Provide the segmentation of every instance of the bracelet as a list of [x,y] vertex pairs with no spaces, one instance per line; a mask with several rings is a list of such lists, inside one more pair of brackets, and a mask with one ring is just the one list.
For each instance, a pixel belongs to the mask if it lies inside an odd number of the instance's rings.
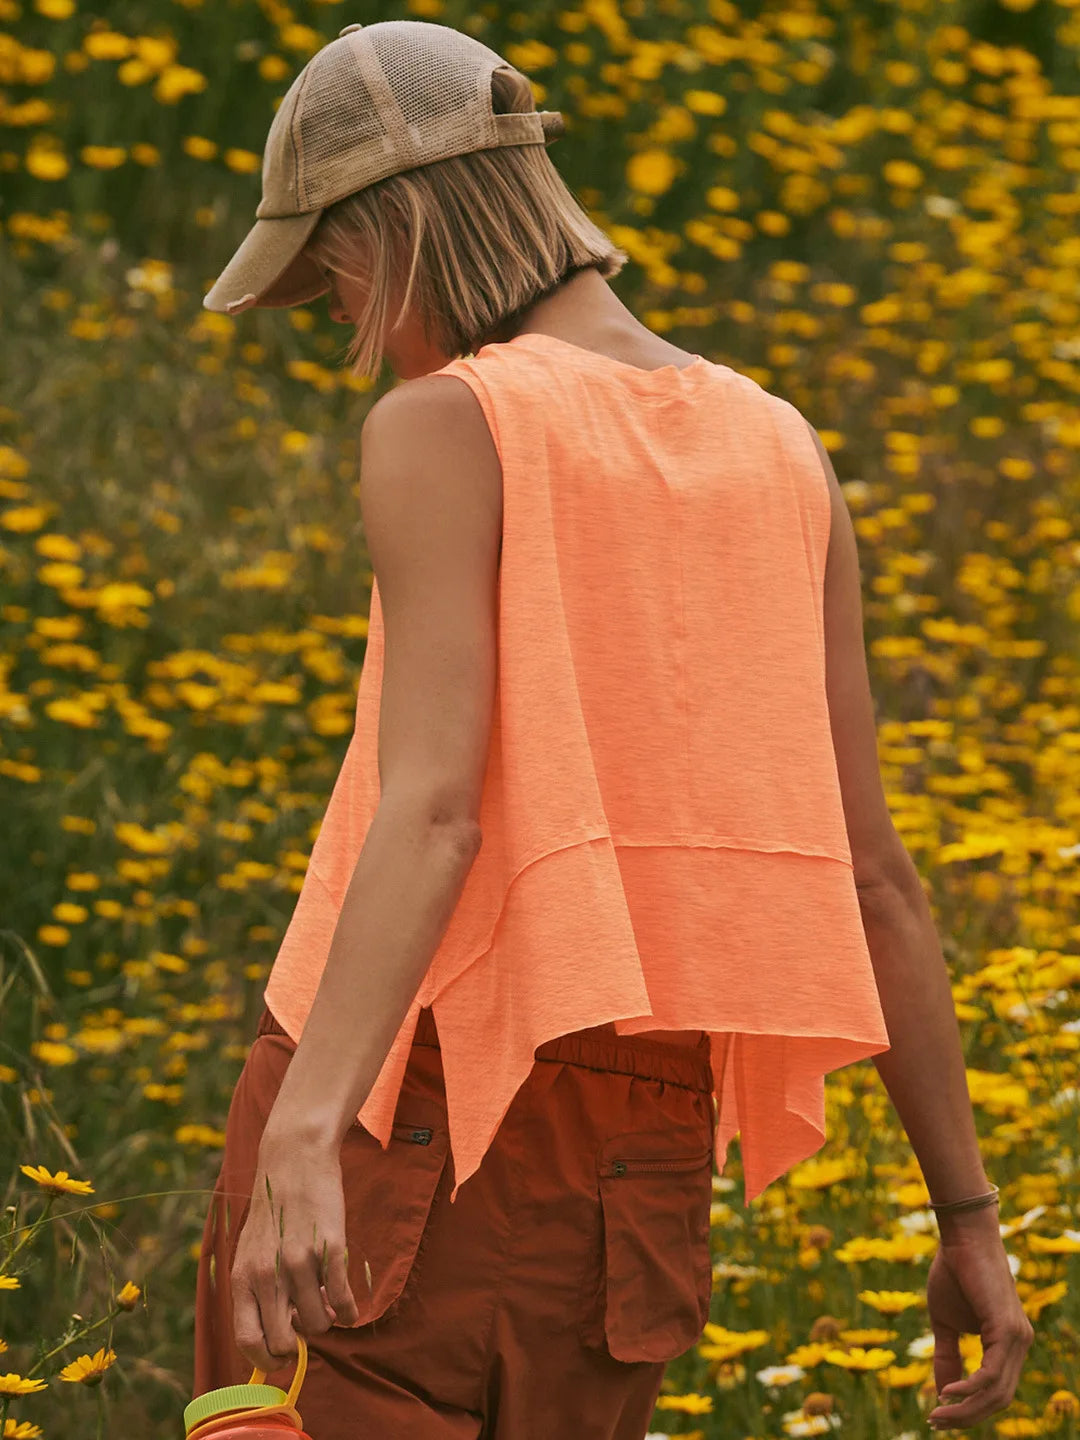
[[983,1195],[957,1201],[938,1204],[930,1203],[930,1208],[938,1213],[947,1213],[977,1209],[998,1202],[999,1188],[995,1185],[989,1193]]

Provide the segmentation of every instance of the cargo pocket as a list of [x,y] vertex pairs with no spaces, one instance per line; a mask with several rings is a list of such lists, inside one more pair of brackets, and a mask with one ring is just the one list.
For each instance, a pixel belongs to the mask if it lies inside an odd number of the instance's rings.
[[360,1316],[355,1325],[340,1328],[358,1328],[386,1314],[402,1294],[408,1280],[416,1278],[416,1264],[438,1186],[447,1161],[449,1140],[445,1106],[424,1097],[410,1097],[401,1110],[407,1119],[393,1124],[389,1146],[385,1152],[377,1139],[355,1121],[342,1144],[342,1172],[349,1282]]
[[602,1235],[594,1245],[583,1287],[584,1312],[578,1336],[588,1347],[604,1349],[614,1358],[625,1361],[668,1361],[682,1354],[700,1338],[708,1318],[712,1286],[712,1260],[709,1241],[712,1194],[713,1150],[702,1138],[700,1129],[654,1131],[632,1132],[610,1138],[599,1148],[597,1169]]

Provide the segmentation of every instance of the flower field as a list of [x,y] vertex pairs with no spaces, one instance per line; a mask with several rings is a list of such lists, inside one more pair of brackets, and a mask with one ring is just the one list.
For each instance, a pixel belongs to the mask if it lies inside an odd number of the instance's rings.
[[[277,101],[310,56],[353,20],[426,19],[470,31],[530,76],[539,108],[561,109],[568,128],[549,153],[580,201],[632,259],[613,285],[657,334],[741,371],[801,409],[829,448],[856,527],[882,771],[894,820],[925,881],[952,979],[981,1146],[1034,1341],[1015,1402],[983,1429],[1074,1440],[1080,1428],[1080,1081],[1080,4],[1075,0],[588,0],[520,9],[418,0],[390,12],[366,4],[268,0],[0,0],[0,1187],[0,1440],[175,1436],[189,1396],[196,1258],[234,1086],[352,727],[372,583],[356,499],[359,425],[392,374],[370,383],[341,366],[348,332],[313,307],[218,316],[200,302],[255,218],[263,142]],[[706,1440],[826,1434],[892,1440],[920,1434],[936,1397],[924,1283],[937,1232],[917,1163],[871,1062],[836,1072],[827,1084],[827,1145],[743,1208],[738,1145],[714,1186],[712,1319],[698,1345],[669,1367],[651,1430]],[[978,1369],[980,1340],[966,1336],[965,1365]]]

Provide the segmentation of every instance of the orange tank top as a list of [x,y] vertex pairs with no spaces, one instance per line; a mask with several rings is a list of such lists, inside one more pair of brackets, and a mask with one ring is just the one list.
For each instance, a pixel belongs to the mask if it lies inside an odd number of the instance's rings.
[[[611,1021],[620,1035],[658,1029],[707,1031],[717,1100],[716,1173],[723,1172],[729,1141],[739,1134],[746,1203],[825,1141],[824,1074],[889,1048],[857,898],[826,702],[822,592],[830,527],[829,487],[808,427],[797,409],[733,369],[700,356],[687,366],[644,370],[544,334],[526,332],[435,371],[468,383],[482,409],[502,462],[503,538],[498,593],[499,671],[480,818],[483,842],[437,952],[357,1119],[386,1149],[420,1006],[431,1006],[440,1040],[455,1183],[451,1199],[477,1168],[543,1041]],[[379,800],[377,749],[384,632],[375,582],[353,734],[326,810],[302,889],[264,991],[265,1003],[291,1037],[299,1040],[323,971],[342,902]]]

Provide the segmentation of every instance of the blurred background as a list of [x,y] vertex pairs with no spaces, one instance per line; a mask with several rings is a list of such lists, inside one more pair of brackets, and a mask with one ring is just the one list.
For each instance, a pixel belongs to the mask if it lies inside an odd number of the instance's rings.
[[[1077,1173],[1080,946],[1080,4],[1075,0],[743,0],[595,0],[521,8],[416,0],[402,7],[268,0],[0,0],[0,1216],[0,1434],[20,1440],[176,1433],[190,1389],[195,1260],[220,1156],[228,1103],[253,1034],[265,983],[351,732],[371,594],[356,486],[360,422],[392,373],[369,385],[341,367],[349,331],[329,321],[325,305],[224,317],[200,301],[255,219],[263,142],[277,103],[308,58],[350,22],[427,18],[474,34],[531,77],[538,107],[562,110],[568,130],[549,153],[584,207],[633,258],[612,288],[657,334],[741,371],[799,408],[829,447],[859,536],[868,653],[889,806],[925,881],[952,974],[986,1169],[999,1188],[1018,1289],[1037,1334],[1014,1405],[993,1426],[1003,1436],[1078,1433]],[[923,1285],[937,1236],[920,1173],[871,1061],[829,1078],[827,1144],[745,1210],[737,1142],[713,1190],[713,1319],[699,1345],[669,1368],[653,1424],[656,1435],[915,1437],[935,1396]],[[963,1338],[967,1369],[979,1367],[978,1337]]]

